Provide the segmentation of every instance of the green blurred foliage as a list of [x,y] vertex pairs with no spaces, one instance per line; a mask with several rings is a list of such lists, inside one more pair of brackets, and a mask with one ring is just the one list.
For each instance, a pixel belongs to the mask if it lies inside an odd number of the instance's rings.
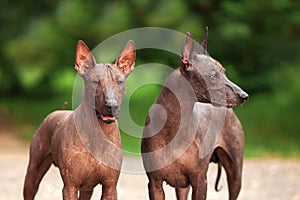
[[[75,47],[78,40],[82,39],[92,48],[110,36],[129,29],[148,26],[153,26],[173,29],[184,33],[190,31],[198,42],[202,36],[205,24],[209,26],[210,31],[208,43],[208,50],[211,55],[216,58],[227,68],[228,76],[250,94],[250,101],[241,108],[235,109],[245,126],[246,134],[246,151],[251,155],[277,154],[281,155],[300,155],[300,146],[298,142],[300,129],[298,118],[300,111],[298,104],[300,97],[300,83],[297,76],[300,72],[300,2],[295,0],[243,0],[239,1],[227,0],[218,1],[214,0],[203,1],[195,0],[152,1],[148,0],[123,1],[119,0],[109,1],[102,1],[64,0],[60,1],[48,0],[35,1],[31,0],[13,1],[3,0],[1,4],[0,21],[1,26],[0,37],[0,88],[1,106],[9,110],[18,123],[31,123],[27,120],[20,120],[20,116],[25,115],[31,117],[33,112],[50,112],[49,102],[56,103],[55,107],[59,108],[63,99],[71,101],[73,83],[76,74],[73,67]],[[137,55],[138,63],[160,62],[176,68],[180,59],[176,56],[153,50],[140,50]],[[144,99],[149,99],[146,92],[137,92],[134,97],[141,100],[134,100],[137,107],[142,106]],[[143,112],[134,113],[139,122],[145,120],[147,107],[140,108]],[[24,105],[35,101],[32,107]],[[33,119],[34,127],[37,120]]]

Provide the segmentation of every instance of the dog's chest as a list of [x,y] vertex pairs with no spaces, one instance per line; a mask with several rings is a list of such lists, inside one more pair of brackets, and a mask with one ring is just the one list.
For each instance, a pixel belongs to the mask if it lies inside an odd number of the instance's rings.
[[86,189],[90,189],[94,187],[98,184],[118,177],[119,171],[112,168],[107,167],[106,165],[102,163],[87,151],[80,148],[73,147],[72,152],[68,151],[69,153],[64,155],[60,166],[59,167],[61,171],[66,173],[69,176],[83,188]]
[[[117,179],[119,172],[118,170],[109,167],[99,159],[96,158],[87,148],[82,142],[78,135],[76,133],[64,135],[64,138],[60,140],[59,144],[59,152],[54,155],[55,159],[55,163],[58,163],[58,166],[62,174],[67,176],[75,182],[81,185],[81,187],[88,189],[88,188],[92,188],[98,184],[104,181],[109,180],[114,178]],[[108,155],[103,154],[102,157],[106,156]],[[121,159],[117,162],[121,162]]]
[[209,104],[199,103],[195,103],[193,110],[193,124],[195,129],[197,129],[197,134],[194,141],[196,146],[199,148],[199,157],[203,157],[208,154],[218,141],[221,133],[224,126],[227,110],[228,109],[224,108],[215,107]]

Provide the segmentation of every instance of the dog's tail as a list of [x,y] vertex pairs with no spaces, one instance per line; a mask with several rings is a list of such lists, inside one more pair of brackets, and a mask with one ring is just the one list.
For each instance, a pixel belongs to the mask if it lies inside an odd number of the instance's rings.
[[220,162],[219,160],[218,162],[217,165],[218,163],[218,168],[216,180],[215,185],[215,191],[219,192],[222,188],[222,186],[219,190],[218,187],[221,175],[222,167],[221,163]]
[[221,162],[217,154],[216,150],[215,150],[212,155],[211,160],[210,158],[210,162],[213,162],[217,164],[218,166],[217,175],[215,185],[215,191],[219,192],[222,188],[222,186],[219,190],[218,187],[221,175],[222,167],[222,166]]
[[62,106],[61,109],[61,110],[65,110],[67,106],[68,103],[69,102],[65,101]]

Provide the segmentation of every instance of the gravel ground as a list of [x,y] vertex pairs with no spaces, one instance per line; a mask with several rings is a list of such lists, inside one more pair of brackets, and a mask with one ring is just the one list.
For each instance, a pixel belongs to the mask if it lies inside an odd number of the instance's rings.
[[[300,159],[246,159],[244,164],[242,189],[238,200],[300,200]],[[22,190],[25,173],[28,161],[28,146],[17,142],[12,143],[10,139],[0,137],[0,180],[2,180],[0,183],[0,200],[17,200],[22,199]],[[135,174],[123,172],[121,175],[118,186],[118,194],[120,200],[137,200],[148,199],[147,194],[147,179],[144,173]],[[43,200],[50,200],[62,199],[61,190],[63,185],[57,168],[51,167],[42,181],[36,199]],[[208,174],[208,200],[221,200],[228,199],[226,176],[223,170],[220,185],[223,189],[219,192],[214,192],[213,187],[216,175],[216,165],[211,164]],[[175,199],[175,194],[173,189],[165,184],[166,199]],[[95,188],[92,199],[100,199],[101,191],[101,185]],[[139,159],[130,159],[126,165],[130,165],[134,166],[139,163]]]

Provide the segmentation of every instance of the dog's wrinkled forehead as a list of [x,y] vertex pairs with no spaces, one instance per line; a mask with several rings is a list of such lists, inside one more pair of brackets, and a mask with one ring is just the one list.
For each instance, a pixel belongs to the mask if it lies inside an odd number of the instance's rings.
[[92,82],[93,81],[105,81],[105,80],[109,81],[113,81],[121,79],[125,79],[125,74],[119,69],[117,65],[113,64],[101,64],[103,63],[99,64],[97,63],[93,69],[89,71],[89,76]]
[[203,68],[207,68],[209,70],[214,69],[214,68],[220,72],[221,73],[225,74],[226,72],[225,68],[216,60],[209,56],[201,54],[197,54],[195,58],[197,60],[194,62],[199,63],[201,64],[199,65],[195,65]]

